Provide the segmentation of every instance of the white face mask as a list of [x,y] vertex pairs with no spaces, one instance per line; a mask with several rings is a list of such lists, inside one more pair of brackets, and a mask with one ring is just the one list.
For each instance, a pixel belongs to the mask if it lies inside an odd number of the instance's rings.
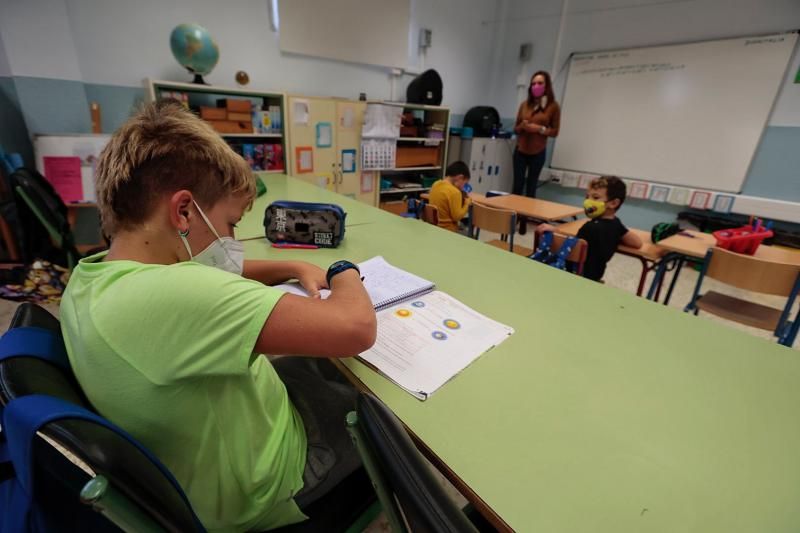
[[202,251],[198,254],[193,256],[191,249],[184,234],[178,233],[181,239],[191,260],[205,265],[215,267],[239,275],[243,273],[244,249],[242,243],[230,237],[220,237],[215,229],[197,203],[193,201],[201,216],[211,231],[216,236],[217,240],[213,241]]

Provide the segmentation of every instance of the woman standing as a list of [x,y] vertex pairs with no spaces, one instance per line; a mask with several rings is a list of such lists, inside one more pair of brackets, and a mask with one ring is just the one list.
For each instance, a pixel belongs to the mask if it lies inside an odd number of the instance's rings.
[[521,103],[517,115],[514,130],[517,135],[517,144],[513,159],[514,172],[513,193],[535,198],[540,173],[546,158],[547,137],[557,137],[559,132],[560,118],[560,106],[555,100],[550,75],[544,71],[538,71],[532,76],[527,99]]

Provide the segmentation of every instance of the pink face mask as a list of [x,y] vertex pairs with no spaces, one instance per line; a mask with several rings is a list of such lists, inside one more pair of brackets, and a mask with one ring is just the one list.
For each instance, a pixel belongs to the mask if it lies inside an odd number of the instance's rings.
[[532,85],[530,90],[533,97],[538,98],[544,95],[545,93],[545,88],[543,84],[535,84],[533,85]]

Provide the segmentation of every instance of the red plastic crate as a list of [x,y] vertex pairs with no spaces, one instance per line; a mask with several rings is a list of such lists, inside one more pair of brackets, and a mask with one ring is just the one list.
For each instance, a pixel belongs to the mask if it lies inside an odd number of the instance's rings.
[[755,231],[752,225],[747,225],[739,228],[714,231],[713,234],[717,241],[717,246],[737,253],[752,255],[755,253],[759,246],[765,239],[773,236],[773,232],[762,227]]

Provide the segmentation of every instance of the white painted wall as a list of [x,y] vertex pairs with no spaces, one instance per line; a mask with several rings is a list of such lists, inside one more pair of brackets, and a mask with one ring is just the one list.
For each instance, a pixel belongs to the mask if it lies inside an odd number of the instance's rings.
[[0,77],[7,77],[11,76],[11,71],[10,66],[8,63],[7,56],[3,42],[2,35],[0,33]]
[[[520,43],[530,41],[534,42],[534,60],[524,68],[528,76],[540,68],[557,73],[572,52],[612,49],[705,40],[790,30],[800,28],[800,0],[510,0],[502,74],[495,80],[498,88],[493,88],[497,95],[496,105],[504,117],[514,116],[519,102],[514,86],[519,72],[519,63],[516,59],[516,51]],[[557,40],[562,2],[566,2],[568,6],[559,56],[553,66],[553,57]],[[565,79],[562,73],[555,84],[558,89]]]
[[[170,52],[168,35],[174,26],[183,22],[196,22],[208,28],[221,50],[220,62],[205,81],[216,85],[233,86],[235,71],[244,70],[250,74],[250,87],[315,95],[328,95],[355,98],[363,91],[372,99],[390,98],[390,77],[388,69],[281,53],[278,46],[278,35],[270,29],[269,0],[240,0],[225,2],[217,0],[0,0],[0,34],[5,43],[12,75],[78,80],[89,83],[140,87],[144,78],[187,80],[191,77],[180,68]],[[491,54],[492,26],[483,22],[491,19],[500,0],[413,0],[409,52],[410,64],[418,66],[416,41],[420,25],[433,30],[433,44],[425,60],[425,67],[438,69],[444,80],[445,102],[456,113],[463,113],[470,107],[486,101],[490,82],[488,73]],[[411,76],[403,76],[397,85],[397,95],[402,98]],[[370,22],[355,19],[352,26],[341,31],[358,31],[358,25]]]
[[72,32],[67,15],[67,7],[64,0],[0,0],[0,30],[11,74],[15,76],[46,77],[69,80],[82,80]]

